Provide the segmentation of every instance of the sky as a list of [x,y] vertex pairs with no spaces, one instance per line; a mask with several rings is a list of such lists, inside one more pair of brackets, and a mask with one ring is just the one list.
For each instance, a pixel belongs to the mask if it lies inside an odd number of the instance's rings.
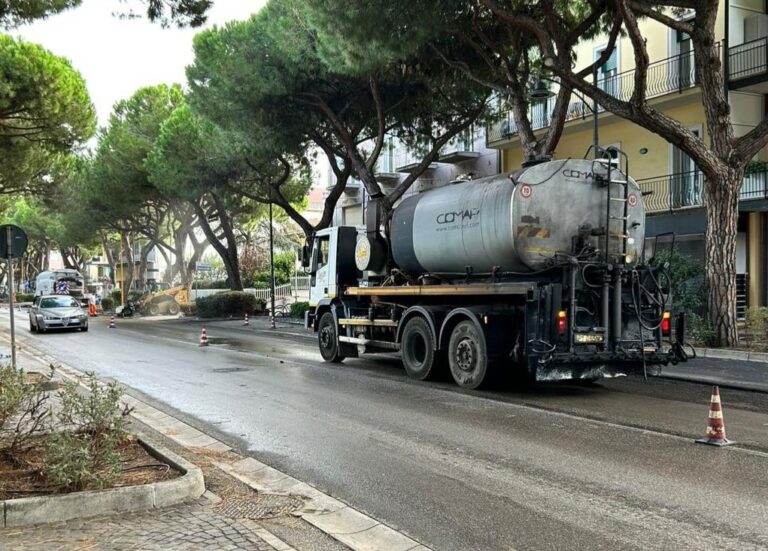
[[[185,67],[193,62],[192,39],[200,29],[163,28],[144,19],[130,20],[114,18],[111,13],[126,6],[117,0],[83,0],[82,5],[77,8],[14,30],[8,33],[42,45],[54,54],[68,58],[84,78],[97,112],[100,126],[106,125],[113,105],[118,101],[130,97],[139,87],[164,83],[185,83]],[[205,27],[222,24],[228,21],[245,19],[265,5],[266,0],[215,0]]]

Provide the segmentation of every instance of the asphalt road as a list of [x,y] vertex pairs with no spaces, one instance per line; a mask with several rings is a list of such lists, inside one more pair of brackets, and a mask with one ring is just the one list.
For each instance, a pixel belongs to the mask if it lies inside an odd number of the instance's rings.
[[201,428],[224,436],[234,446],[347,502],[436,549],[740,549],[768,549],[768,395],[727,389],[723,393],[727,433],[741,445],[723,449],[693,444],[706,427],[709,387],[679,381],[624,379],[591,386],[564,385],[485,392],[463,392],[448,383],[422,383],[408,380],[392,355],[348,361],[342,366],[322,364],[311,339],[288,327],[281,336],[234,321],[208,324],[211,347],[197,347],[200,324],[182,321],[119,320],[117,329],[109,330],[101,317],[88,332],[36,335],[20,330],[19,341],[39,348],[69,364],[117,380]]

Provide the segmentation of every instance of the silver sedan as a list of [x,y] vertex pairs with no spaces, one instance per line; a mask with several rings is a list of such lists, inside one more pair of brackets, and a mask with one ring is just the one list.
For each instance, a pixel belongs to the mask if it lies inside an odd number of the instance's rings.
[[88,331],[88,315],[75,298],[68,295],[42,295],[35,298],[32,306],[29,311],[30,327],[30,332],[45,332],[50,329],[78,329],[82,331]]

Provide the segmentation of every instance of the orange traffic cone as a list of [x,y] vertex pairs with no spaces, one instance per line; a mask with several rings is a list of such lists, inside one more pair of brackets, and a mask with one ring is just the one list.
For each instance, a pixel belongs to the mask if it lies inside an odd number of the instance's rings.
[[202,346],[207,346],[209,345],[208,341],[207,332],[205,327],[202,327],[200,338],[199,346],[204,347]]
[[114,315],[112,315],[110,319],[109,328],[116,328],[115,319]]
[[706,431],[706,437],[695,441],[698,443],[708,444],[718,446],[726,446],[734,443],[726,438],[725,428],[719,391],[719,386],[713,386],[708,421],[708,425]]
[[250,326],[249,319],[248,313],[245,313],[244,321],[243,326]]

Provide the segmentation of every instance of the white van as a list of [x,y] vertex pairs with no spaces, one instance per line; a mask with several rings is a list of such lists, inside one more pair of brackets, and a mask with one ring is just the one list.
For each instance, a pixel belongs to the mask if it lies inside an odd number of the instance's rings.
[[70,269],[61,269],[50,271],[42,272],[37,276],[36,281],[34,294],[36,296],[56,294],[57,284],[63,281],[67,283],[70,295],[82,299],[85,291],[83,276],[76,270]]

